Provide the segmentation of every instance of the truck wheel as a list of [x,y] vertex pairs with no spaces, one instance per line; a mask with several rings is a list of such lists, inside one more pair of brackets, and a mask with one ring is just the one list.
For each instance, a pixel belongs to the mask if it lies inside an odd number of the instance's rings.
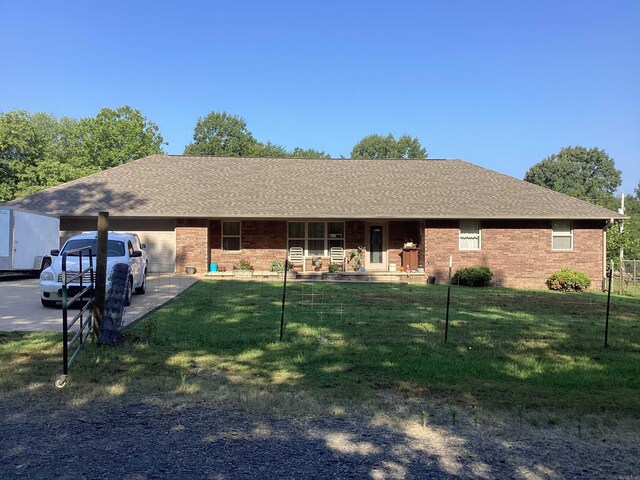
[[41,299],[41,302],[44,307],[51,308],[55,307],[56,303],[56,301],[50,300]]
[[127,282],[126,290],[125,291],[124,306],[130,306],[131,304],[133,288],[133,281],[131,277],[130,277]]
[[146,281],[147,273],[146,269],[145,269],[141,286],[136,288],[135,291],[136,294],[144,294],[146,291]]

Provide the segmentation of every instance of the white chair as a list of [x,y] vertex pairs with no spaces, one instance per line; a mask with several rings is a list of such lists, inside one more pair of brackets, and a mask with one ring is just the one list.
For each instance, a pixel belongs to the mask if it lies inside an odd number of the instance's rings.
[[302,266],[302,272],[305,272],[305,264],[304,253],[303,248],[299,247],[291,247],[289,250],[289,256],[288,260],[293,266],[300,265]]
[[331,247],[330,252],[330,264],[337,264],[341,266],[344,272],[345,270],[345,258],[344,249],[341,247]]

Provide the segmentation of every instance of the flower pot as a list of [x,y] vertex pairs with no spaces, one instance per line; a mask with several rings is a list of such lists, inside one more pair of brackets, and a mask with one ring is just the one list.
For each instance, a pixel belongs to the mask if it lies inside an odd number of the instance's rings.
[[253,273],[253,270],[234,270],[234,276],[239,277],[243,277],[247,278],[248,277],[252,277]]
[[192,266],[186,266],[185,268],[185,272],[190,275],[195,274],[197,270],[196,267]]

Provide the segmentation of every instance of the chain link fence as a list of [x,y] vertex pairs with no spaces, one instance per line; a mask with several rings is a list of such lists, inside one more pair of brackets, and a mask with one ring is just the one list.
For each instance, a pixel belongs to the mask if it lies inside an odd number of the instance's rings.
[[625,293],[640,296],[640,260],[634,260],[626,259],[621,261],[621,268],[614,272],[614,286],[613,290],[619,293]]

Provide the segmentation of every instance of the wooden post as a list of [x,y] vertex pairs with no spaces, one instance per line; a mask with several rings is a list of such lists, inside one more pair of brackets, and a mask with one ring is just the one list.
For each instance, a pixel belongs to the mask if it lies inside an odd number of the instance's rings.
[[104,309],[106,289],[106,277],[108,238],[109,212],[100,212],[98,217],[97,252],[95,286],[95,294],[93,308],[93,332],[98,336],[104,313]]

